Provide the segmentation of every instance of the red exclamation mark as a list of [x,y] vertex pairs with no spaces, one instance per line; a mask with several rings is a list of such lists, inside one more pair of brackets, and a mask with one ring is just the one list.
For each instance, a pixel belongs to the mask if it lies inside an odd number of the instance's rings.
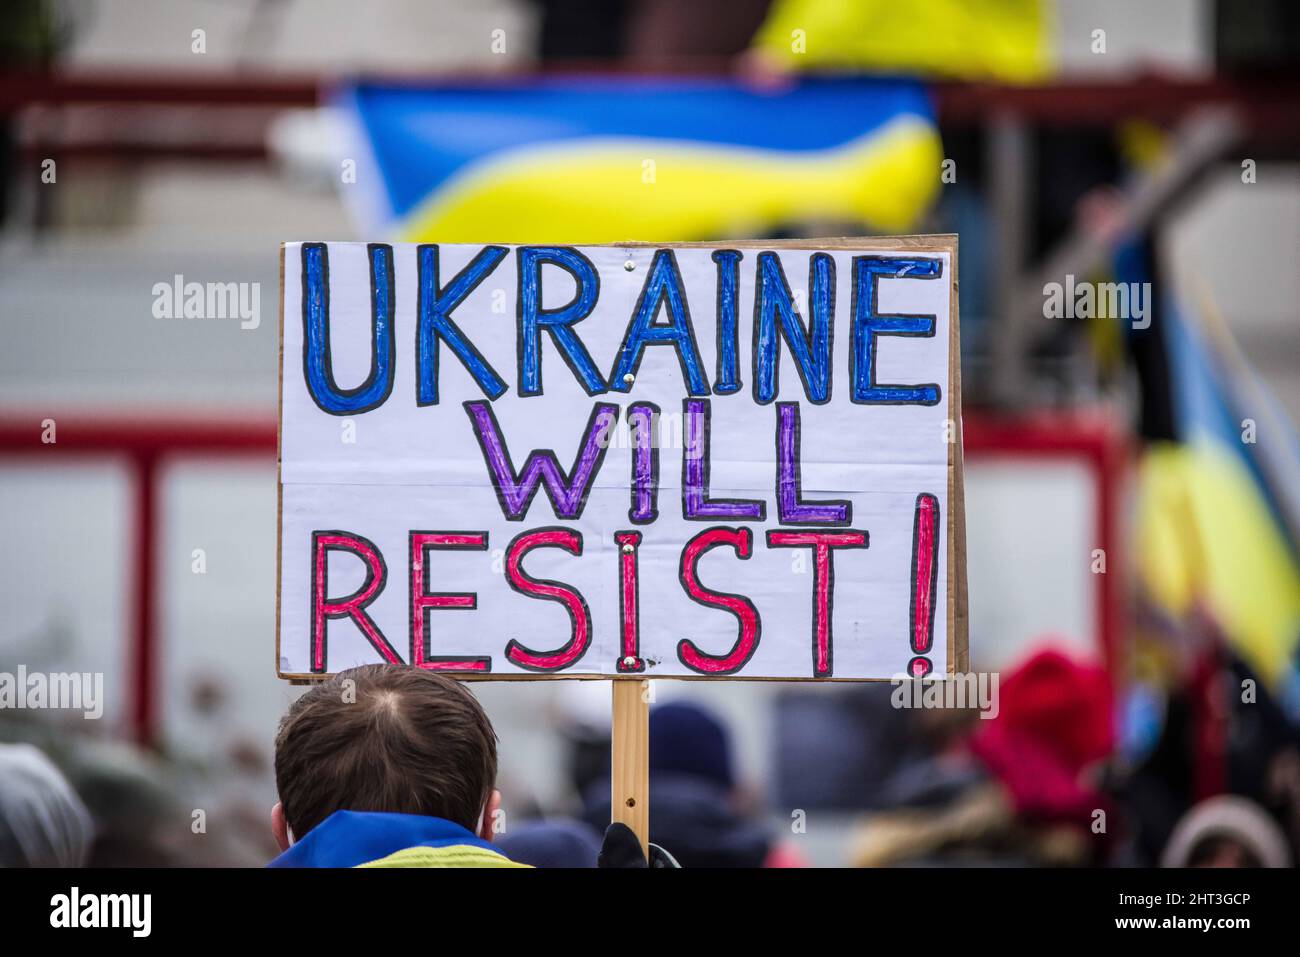
[[937,584],[938,517],[939,507],[937,497],[929,493],[920,493],[916,499],[913,540],[912,592],[910,614],[910,642],[914,655],[907,665],[907,673],[914,678],[924,677],[932,671],[932,664],[928,657],[933,641],[935,605],[934,597]]

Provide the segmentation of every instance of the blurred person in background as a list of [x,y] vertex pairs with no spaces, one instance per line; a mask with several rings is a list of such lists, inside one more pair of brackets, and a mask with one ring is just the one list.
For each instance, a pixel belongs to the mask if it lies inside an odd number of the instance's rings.
[[[68,9],[49,0],[11,0],[5,6],[4,16],[0,18],[0,63],[9,71],[45,71],[51,68],[61,52],[69,45],[72,35],[72,18]],[[11,217],[11,193],[17,176],[21,147],[16,136],[16,124],[11,113],[0,110],[0,225],[4,225]],[[43,211],[38,211],[37,222],[45,222]],[[38,203],[47,199],[37,192]]]
[[743,52],[767,12],[769,0],[534,0],[541,15],[538,39],[538,54],[543,62],[596,62],[622,59],[646,71],[699,67],[702,61],[719,61]]
[[1001,683],[996,717],[965,723],[966,748],[983,773],[968,775],[960,789],[946,788],[941,799],[923,807],[909,800],[897,800],[893,808],[869,816],[859,829],[849,855],[853,866],[942,865],[1086,865],[1104,862],[1109,844],[1106,835],[1119,830],[1114,803],[1101,789],[1097,772],[1114,747],[1112,698],[1108,676],[1102,668],[1076,661],[1048,645],[1012,670]]
[[897,707],[893,701],[895,689],[889,684],[871,682],[838,689],[785,690],[777,697],[775,729],[776,800],[783,806],[848,811],[883,810],[905,806],[939,806],[985,775],[965,751],[964,742],[975,719],[973,709],[914,711]]
[[539,868],[597,868],[601,847],[600,832],[586,822],[563,818],[528,821],[510,827],[496,838],[496,844],[511,860]]
[[1115,747],[1114,699],[1109,675],[1103,667],[1073,659],[1050,645],[1035,653],[1002,681],[998,717],[982,723],[970,741],[971,749],[1000,782],[1009,796],[1018,821],[1025,826],[1025,845],[1030,854],[1049,863],[1091,864],[1104,862],[1109,838],[1120,830],[1119,812],[1111,798],[1103,791],[1099,771]]
[[1175,822],[1187,819],[1200,803],[1225,794],[1245,799],[1260,813],[1270,816],[1293,860],[1300,846],[1300,730],[1259,674],[1230,645],[1213,615],[1201,606],[1182,620],[1158,617],[1151,608],[1146,611],[1147,646],[1143,672],[1129,690],[1126,711],[1141,710],[1141,715],[1130,715],[1124,748],[1126,765],[1119,777],[1119,795],[1127,807],[1133,829],[1135,863],[1150,865],[1162,860],[1174,842]]
[[1235,795],[1221,795],[1198,804],[1179,821],[1161,857],[1161,867],[1276,868],[1292,866],[1292,855],[1285,835],[1269,815],[1252,801]]
[[[731,867],[798,866],[803,862],[791,849],[778,845],[764,825],[746,810],[734,773],[730,737],[723,723],[708,709],[689,701],[654,706],[650,715],[650,840],[668,851],[684,867]],[[607,772],[601,780],[593,781],[584,797],[584,820],[598,828],[610,819],[610,784]]]
[[80,867],[86,864],[94,834],[94,828],[89,812],[63,775],[48,758],[33,746],[26,744],[0,744],[0,867]]

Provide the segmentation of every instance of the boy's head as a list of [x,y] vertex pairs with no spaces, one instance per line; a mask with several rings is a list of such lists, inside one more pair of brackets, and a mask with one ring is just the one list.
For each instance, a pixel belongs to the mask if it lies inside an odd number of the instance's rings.
[[497,768],[496,735],[482,707],[461,683],[434,672],[385,663],[349,669],[311,688],[293,703],[280,724],[275,745],[276,783],[280,801],[273,812],[273,829],[282,848],[304,835],[338,810],[397,812],[445,818],[487,837],[498,796],[494,789]]

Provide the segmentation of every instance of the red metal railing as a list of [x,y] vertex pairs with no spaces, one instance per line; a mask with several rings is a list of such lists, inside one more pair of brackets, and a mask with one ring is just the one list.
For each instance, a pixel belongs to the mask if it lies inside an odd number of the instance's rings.
[[[42,72],[0,71],[0,115],[20,116],[33,107],[39,120],[69,109],[109,110],[116,120],[88,132],[85,124],[43,123],[21,125],[20,147],[27,156],[140,161],[183,160],[202,162],[264,161],[267,157],[265,126],[280,109],[313,107],[323,101],[338,78],[323,75],[257,71],[206,74],[147,72],[115,69]],[[945,82],[928,83],[942,128],[982,125],[997,117],[1013,116],[1030,125],[1111,127],[1121,119],[1138,119],[1167,124],[1205,108],[1231,109],[1248,132],[1253,156],[1280,154],[1292,158],[1300,138],[1300,80],[1289,75],[1188,78],[1148,73],[1121,79],[1061,79],[1038,86]],[[643,72],[635,62],[567,62],[532,73],[472,73],[383,76],[373,78],[399,84],[515,84],[546,75],[564,74],[596,77]],[[202,109],[204,120],[193,132],[169,130],[164,140],[131,141],[129,116],[151,116],[159,109]],[[683,66],[682,72],[698,76],[728,76],[732,68],[726,60],[700,59]],[[230,124],[228,114],[253,110],[261,119]],[[66,136],[71,125],[79,127],[75,136]],[[652,73],[665,73],[661,63]]]
[[1090,463],[1096,478],[1098,496],[1094,532],[1096,547],[1105,549],[1107,573],[1099,575],[1095,600],[1096,618],[1103,654],[1113,677],[1121,674],[1124,613],[1122,586],[1124,561],[1120,514],[1123,483],[1133,449],[1130,439],[1105,414],[1091,411],[1080,413],[1044,413],[1021,418],[993,418],[976,414],[963,417],[963,437],[966,456],[983,454],[1005,456],[1080,458]]
[[[129,723],[132,736],[142,744],[153,744],[157,734],[158,594],[156,575],[159,464],[168,457],[191,455],[246,456],[274,459],[277,446],[277,428],[273,420],[251,424],[198,420],[192,421],[91,418],[87,416],[43,413],[26,417],[8,416],[0,420],[0,457],[21,457],[45,463],[55,459],[112,457],[128,460],[132,469],[134,520],[128,613],[130,697]],[[43,442],[43,420],[53,420],[55,443]]]

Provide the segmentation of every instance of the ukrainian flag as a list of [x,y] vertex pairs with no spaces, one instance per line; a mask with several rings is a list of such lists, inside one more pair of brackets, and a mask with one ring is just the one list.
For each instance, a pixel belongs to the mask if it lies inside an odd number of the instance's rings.
[[1256,673],[1275,686],[1287,667],[1300,633],[1300,566],[1297,531],[1300,526],[1300,446],[1293,427],[1241,354],[1226,327],[1206,302],[1194,310],[1175,292],[1153,319],[1161,324],[1170,371],[1170,389],[1178,441],[1153,444],[1145,453],[1138,475],[1136,541],[1139,575],[1146,596],[1174,620],[1183,620],[1196,609],[1209,612],[1226,637]]
[[343,187],[358,203],[365,232],[413,242],[601,243],[631,240],[682,241],[780,233],[801,225],[834,223],[877,232],[904,232],[916,222],[940,187],[942,152],[930,101],[919,83],[880,79],[806,80],[779,94],[758,93],[730,81],[605,78],[426,87],[361,83],[340,97],[356,127],[357,184]]

